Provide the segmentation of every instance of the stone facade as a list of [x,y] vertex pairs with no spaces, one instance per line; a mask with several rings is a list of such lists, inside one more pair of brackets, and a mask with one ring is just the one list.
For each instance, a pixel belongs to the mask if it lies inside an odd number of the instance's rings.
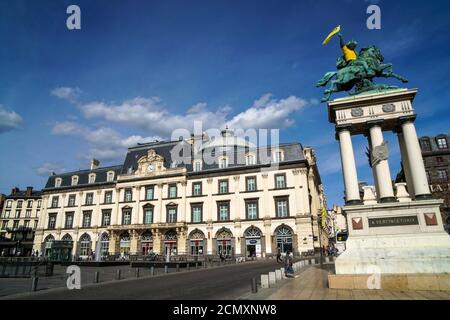
[[[229,256],[249,256],[264,257],[277,253],[277,247],[299,254],[319,246],[317,235],[317,217],[325,200],[313,150],[297,144],[280,145],[276,149],[283,153],[281,160],[276,166],[267,166],[257,163],[219,167],[208,167],[205,163],[202,168],[188,165],[176,165],[170,153],[178,142],[157,142],[130,148],[123,166],[104,168],[91,167],[91,170],[63,174],[50,177],[43,195],[43,213],[39,223],[34,245],[35,249],[50,255],[51,242],[56,243],[61,240],[72,241],[71,255],[85,259],[97,249],[103,255],[145,255],[151,252],[163,255],[217,255],[221,252]],[[104,180],[89,179],[93,176]],[[72,184],[74,176],[78,184]]]
[[33,187],[29,187],[22,191],[17,188],[13,188],[11,194],[5,197],[3,208],[0,212],[0,252],[3,256],[14,255],[31,255],[34,233],[37,227],[42,207],[41,191],[33,191]]

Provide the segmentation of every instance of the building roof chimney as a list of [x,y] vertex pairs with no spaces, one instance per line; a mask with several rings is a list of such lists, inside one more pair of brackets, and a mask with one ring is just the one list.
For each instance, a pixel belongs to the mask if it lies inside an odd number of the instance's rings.
[[100,161],[96,159],[92,159],[91,161],[90,170],[94,170],[98,168],[100,164]]
[[31,196],[32,194],[33,188],[32,186],[28,186],[26,190],[26,196]]
[[11,194],[14,195],[18,193],[20,191],[18,187],[13,187],[15,188],[12,188]]

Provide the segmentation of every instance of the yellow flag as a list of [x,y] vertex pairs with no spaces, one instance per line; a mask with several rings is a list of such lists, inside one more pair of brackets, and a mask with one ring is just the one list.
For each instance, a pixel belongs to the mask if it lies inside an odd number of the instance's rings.
[[337,26],[337,27],[333,29],[333,30],[327,37],[323,42],[322,44],[324,45],[328,43],[333,36],[339,32],[340,32],[340,25]]
[[327,227],[326,226],[326,219],[327,213],[325,207],[322,207],[321,220],[322,229],[323,228]]

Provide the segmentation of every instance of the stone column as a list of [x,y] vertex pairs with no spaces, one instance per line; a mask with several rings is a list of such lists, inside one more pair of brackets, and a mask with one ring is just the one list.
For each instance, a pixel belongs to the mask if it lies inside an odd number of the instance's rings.
[[341,127],[337,128],[338,132],[338,137],[340,144],[340,151],[341,159],[345,190],[346,200],[347,205],[355,204],[359,204],[361,203],[359,191],[357,174],[355,161],[351,138],[349,127]]
[[[395,201],[394,193],[392,185],[392,181],[390,172],[389,167],[388,160],[383,160],[373,165],[376,177],[375,180],[378,186],[377,190],[379,193],[378,197],[380,200],[380,202],[391,202]],[[372,153],[375,148],[383,143],[383,135],[381,126],[378,122],[370,123],[370,140],[372,148]]]
[[408,155],[406,149],[404,137],[402,131],[398,132],[397,133],[401,155],[403,169],[406,181],[407,188],[409,195],[413,198],[415,193],[414,190],[414,186],[412,180],[411,169],[409,163]]
[[401,126],[405,144],[406,153],[409,165],[409,168],[414,168],[414,170],[411,174],[412,182],[414,190],[414,196],[415,200],[427,199],[431,197],[430,191],[422,156],[420,147],[416,131],[414,124],[414,117],[410,117],[408,118],[403,118]]

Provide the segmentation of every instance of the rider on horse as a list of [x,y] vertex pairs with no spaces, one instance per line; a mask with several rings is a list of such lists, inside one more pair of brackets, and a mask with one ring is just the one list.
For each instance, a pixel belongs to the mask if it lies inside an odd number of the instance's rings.
[[343,55],[338,61],[337,66],[339,69],[348,66],[359,66],[363,67],[366,74],[370,74],[371,71],[366,61],[360,60],[355,50],[358,44],[354,39],[345,44],[342,34],[339,32],[340,45]]

